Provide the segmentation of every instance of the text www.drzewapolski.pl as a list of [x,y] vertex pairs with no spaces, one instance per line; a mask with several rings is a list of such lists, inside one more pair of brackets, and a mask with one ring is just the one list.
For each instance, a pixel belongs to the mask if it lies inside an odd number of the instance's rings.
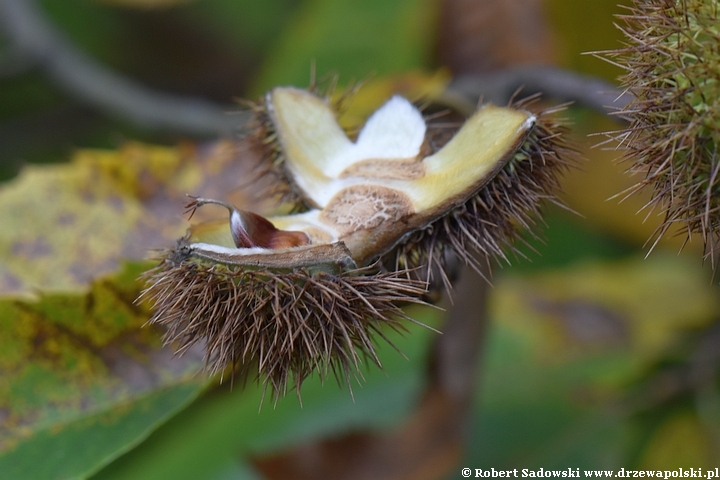
[[688,469],[680,468],[672,470],[627,470],[623,468],[617,471],[611,470],[581,470],[577,468],[569,468],[562,470],[548,470],[541,468],[537,470],[524,469],[498,470],[494,468],[488,469],[480,469],[462,468],[461,473],[463,478],[586,478],[651,478],[667,480],[674,478],[701,478],[706,480],[715,479],[720,479],[720,467],[713,469],[692,468]]

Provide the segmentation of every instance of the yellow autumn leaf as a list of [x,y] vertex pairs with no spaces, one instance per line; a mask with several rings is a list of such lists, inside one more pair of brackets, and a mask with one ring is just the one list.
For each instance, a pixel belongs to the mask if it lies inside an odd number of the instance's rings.
[[[636,245],[642,245],[652,238],[655,231],[660,225],[664,215],[662,211],[645,208],[651,197],[651,191],[644,191],[627,197],[621,193],[636,183],[638,178],[625,173],[629,163],[619,161],[623,154],[622,150],[616,149],[614,144],[597,145],[603,141],[603,137],[594,136],[587,138],[577,138],[577,146],[587,161],[583,163],[582,168],[571,171],[564,177],[562,199],[573,209],[585,217],[583,221],[597,229],[601,230]],[[684,236],[672,235],[680,229],[675,227],[659,241],[657,245],[669,247],[677,251],[683,246]],[[619,127],[608,120],[593,117],[593,124],[597,131],[610,131]],[[688,243],[685,248],[694,251],[697,256],[702,249],[702,240]]]
[[168,247],[184,234],[187,225],[181,216],[186,194],[201,190],[220,197],[226,197],[250,178],[252,154],[242,142],[219,141],[200,146],[161,147],[132,142],[127,143],[118,150],[79,150],[69,164],[46,166],[29,166],[14,180],[0,187],[0,216],[3,220],[0,232],[0,294],[30,294],[38,290],[67,291],[86,286],[92,278],[117,270],[120,260],[147,258],[149,250]]
[[[451,78],[450,72],[446,70],[440,70],[434,73],[427,73],[419,71],[412,71],[397,75],[385,76],[381,78],[373,78],[361,83],[362,87],[357,92],[352,94],[346,108],[337,119],[343,128],[351,131],[359,128],[369,116],[394,94],[398,94],[414,102],[442,99]],[[346,93],[342,90],[335,93],[332,98],[336,102]]]
[[617,349],[627,350],[639,364],[649,364],[670,346],[679,333],[690,328],[708,326],[720,313],[720,301],[703,268],[692,255],[677,256],[658,252],[647,259],[638,256],[624,261],[586,263],[524,277],[510,276],[503,278],[499,284],[492,302],[493,314],[500,322],[520,332],[529,338],[538,357],[554,362],[600,350]]
[[675,471],[679,468],[709,469],[718,465],[712,461],[713,455],[712,442],[708,432],[703,426],[697,416],[690,412],[682,412],[671,417],[658,427],[647,444],[639,462],[639,468],[651,470],[655,469]]

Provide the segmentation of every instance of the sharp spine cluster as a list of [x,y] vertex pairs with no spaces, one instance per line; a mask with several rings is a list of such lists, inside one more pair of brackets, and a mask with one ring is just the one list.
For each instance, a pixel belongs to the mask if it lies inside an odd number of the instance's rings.
[[628,151],[627,156],[633,163],[629,170],[645,177],[627,191],[628,195],[646,188],[652,189],[652,198],[647,206],[651,211],[656,208],[665,211],[664,220],[653,235],[654,245],[672,226],[684,227],[688,240],[693,233],[701,233],[708,254],[712,255],[720,228],[720,157],[717,152],[720,142],[720,3],[716,0],[636,0],[628,15],[621,16],[625,23],[621,29],[625,35],[627,44],[625,48],[602,53],[604,57],[625,70],[621,80],[626,90],[634,95],[634,99],[619,113],[630,121],[630,126],[614,135]]
[[212,263],[196,259],[182,245],[167,255],[159,266],[145,274],[145,280],[151,286],[144,292],[156,309],[150,322],[166,327],[166,342],[176,344],[179,354],[202,340],[205,345],[205,362],[210,373],[223,372],[229,364],[233,373],[246,374],[254,368],[276,395],[284,395],[293,381],[298,392],[303,381],[316,370],[323,380],[331,372],[350,386],[352,372],[358,372],[362,363],[368,359],[381,366],[373,345],[374,335],[388,340],[382,331],[386,326],[403,331],[401,320],[415,322],[403,312],[400,306],[409,302],[422,303],[419,298],[425,291],[425,283],[408,279],[404,272],[377,273],[372,267],[337,272],[302,269],[273,271]]
[[[463,204],[422,230],[413,233],[406,241],[384,256],[383,263],[397,269],[407,269],[413,277],[425,280],[433,290],[443,286],[449,295],[458,259],[482,276],[491,271],[493,262],[510,264],[508,251],[520,257],[526,256],[515,246],[519,241],[531,248],[522,237],[524,233],[538,239],[537,230],[543,204],[549,202],[567,208],[553,193],[560,190],[560,174],[573,165],[569,160],[577,154],[565,141],[566,128],[552,116],[565,107],[561,106],[536,112],[536,124],[520,147],[498,173]],[[515,104],[514,108],[526,108],[537,100],[536,95]]]

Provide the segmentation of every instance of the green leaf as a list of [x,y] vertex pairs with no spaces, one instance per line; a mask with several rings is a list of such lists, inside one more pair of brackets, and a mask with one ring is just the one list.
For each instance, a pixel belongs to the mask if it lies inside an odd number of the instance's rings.
[[201,366],[201,353],[193,352],[176,359],[171,349],[161,347],[160,331],[143,327],[148,317],[147,308],[133,304],[141,286],[135,280],[147,264],[126,264],[122,272],[114,276],[96,280],[85,294],[63,294],[41,295],[38,300],[0,299],[0,370],[4,379],[0,389],[0,471],[18,473],[11,478],[64,478],[78,476],[92,471],[135,444],[152,429],[198,394],[206,383],[203,376],[197,374]]
[[101,412],[37,431],[29,438],[10,451],[0,456],[0,469],[5,477],[17,480],[30,480],[84,478],[141,442],[153,430],[196,398],[200,390],[198,383],[188,383],[163,388],[125,404],[119,404]]
[[[591,3],[568,0],[547,0],[546,5],[546,12],[554,28],[558,53],[558,60],[564,67],[588,74],[598,75],[609,80],[615,80],[618,75],[622,73],[617,67],[585,53],[593,51],[604,50],[616,47],[621,40],[620,32],[613,23],[613,16],[625,14],[626,10],[622,7],[632,4],[629,0],[596,0]],[[588,18],[603,19],[599,21],[587,21]]]
[[[232,478],[252,478],[252,472],[242,458],[250,454],[265,453],[312,440],[357,429],[375,429],[390,428],[412,411],[423,387],[426,364],[424,360],[430,344],[438,336],[434,332],[411,324],[406,335],[388,331],[388,336],[407,359],[385,343],[378,344],[378,353],[384,368],[380,370],[370,364],[361,385],[353,386],[353,396],[344,388],[339,388],[332,382],[322,385],[316,376],[305,381],[302,390],[302,405],[292,396],[284,397],[274,407],[268,397],[259,411],[263,393],[260,387],[249,385],[246,390],[236,387],[231,391],[225,384],[200,399],[150,436],[141,446],[114,462],[94,476],[95,480],[125,479],[142,480],[156,480],[186,478],[218,479],[229,478],[227,472],[241,470],[246,475]],[[431,325],[437,324],[438,312],[427,309],[413,309],[411,316]]]
[[276,44],[269,54],[255,83],[254,94],[259,95],[276,85],[292,85],[303,86],[308,84],[312,62],[316,62],[317,71],[320,75],[330,72],[337,72],[345,80],[365,78],[372,74],[382,75],[426,68],[430,63],[435,26],[436,1],[428,0],[372,0],[360,2],[349,0],[310,0],[305,3],[288,28],[282,31]]
[[160,9],[173,7],[191,2],[195,0],[95,0],[97,3],[129,8],[148,9]]

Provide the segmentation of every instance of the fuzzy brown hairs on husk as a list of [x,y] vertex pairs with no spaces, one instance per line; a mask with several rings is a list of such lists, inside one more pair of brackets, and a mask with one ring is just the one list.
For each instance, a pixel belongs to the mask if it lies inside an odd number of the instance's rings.
[[308,209],[297,192],[285,170],[284,161],[284,155],[278,141],[274,125],[270,117],[263,97],[255,102],[249,101],[243,103],[251,110],[252,115],[249,127],[249,134],[245,137],[260,154],[263,161],[256,163],[252,182],[259,179],[268,180],[272,188],[261,191],[256,194],[259,199],[274,198],[280,203],[290,205],[290,212],[301,212]]
[[401,320],[418,323],[406,315],[399,306],[409,303],[422,303],[419,298],[425,291],[425,283],[407,278],[405,272],[377,273],[372,267],[342,272],[311,272],[305,269],[283,271],[208,263],[188,256],[181,241],[175,250],[167,252],[159,266],[143,275],[148,287],[142,294],[153,303],[154,314],[148,322],[165,326],[164,344],[173,344],[180,354],[196,344],[204,344],[206,369],[211,373],[223,372],[229,365],[233,375],[244,377],[254,375],[274,392],[275,398],[285,394],[293,384],[298,392],[303,381],[316,370],[323,380],[330,372],[350,386],[351,378],[359,374],[362,364],[368,360],[380,365],[373,343],[376,336],[390,342],[382,331],[385,325],[396,330],[404,330]]

